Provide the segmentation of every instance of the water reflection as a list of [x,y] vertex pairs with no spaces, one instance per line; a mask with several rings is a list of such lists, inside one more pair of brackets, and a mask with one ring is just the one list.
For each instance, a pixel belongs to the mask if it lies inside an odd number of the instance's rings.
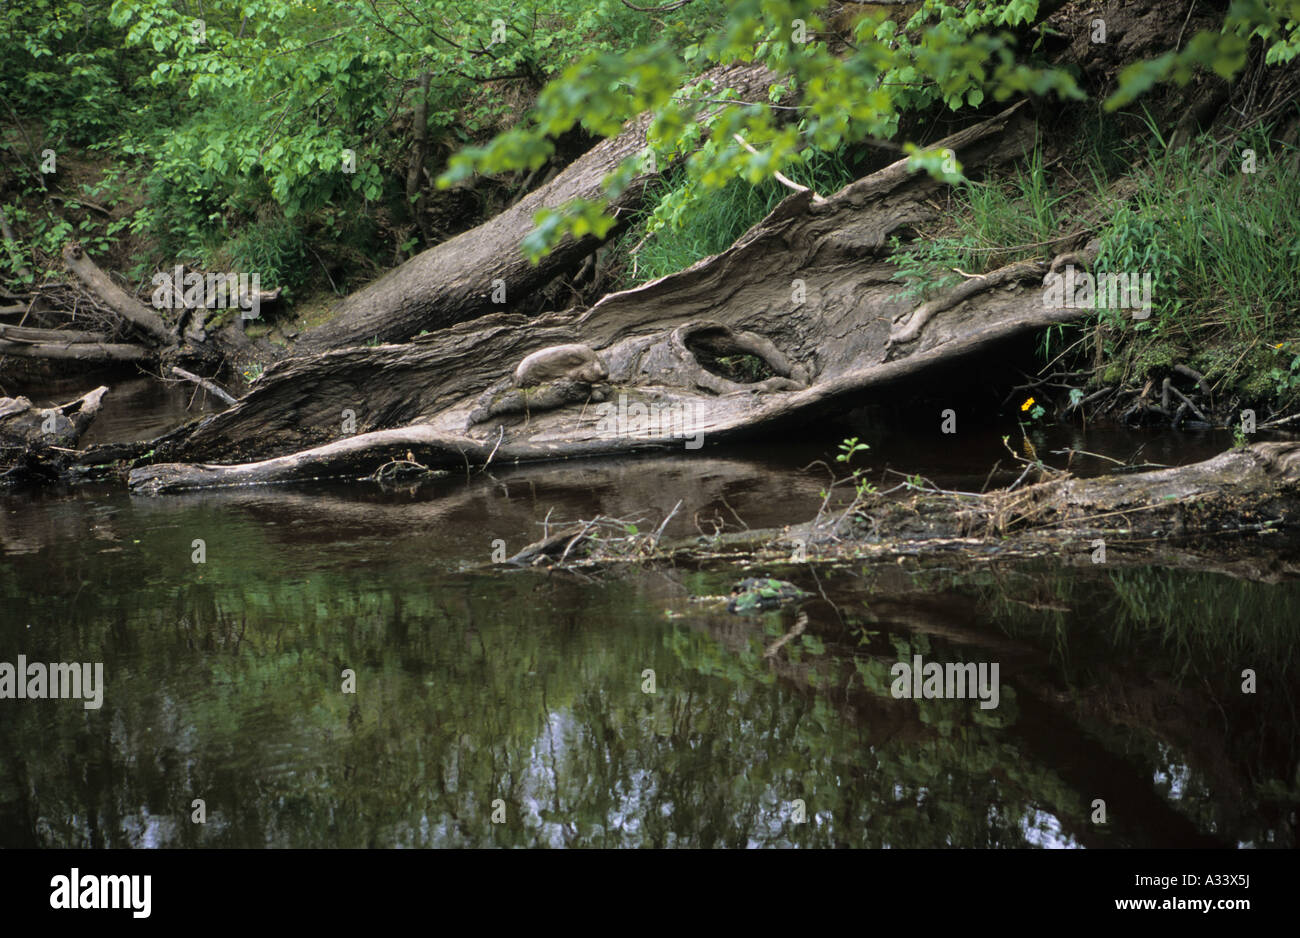
[[[522,469],[388,493],[317,486],[138,500],[110,490],[0,499],[0,660],[104,661],[108,688],[97,712],[72,701],[0,700],[0,845],[137,846],[1125,846],[1296,846],[1297,758],[1294,682],[1300,589],[1290,573],[1264,583],[1224,570],[1027,563],[886,564],[828,574],[797,567],[773,571],[812,593],[806,630],[769,658],[763,653],[792,627],[793,609],[743,620],[689,601],[689,596],[723,593],[736,571],[725,569],[635,569],[596,577],[484,569],[494,537],[522,547],[547,517],[662,515],[683,498],[678,533],[691,533],[704,511],[730,511],[755,527],[815,510],[822,480],[796,466],[699,457]],[[998,662],[1000,706],[985,711],[977,700],[895,699],[890,666],[918,655],[931,662]],[[1276,570],[1293,570],[1300,553],[1279,544]],[[1242,694],[1242,669],[1257,672],[1255,693]],[[193,540],[204,540],[207,563],[193,564]],[[342,693],[345,668],[356,673],[356,694]],[[192,822],[195,798],[204,801],[205,823]]]

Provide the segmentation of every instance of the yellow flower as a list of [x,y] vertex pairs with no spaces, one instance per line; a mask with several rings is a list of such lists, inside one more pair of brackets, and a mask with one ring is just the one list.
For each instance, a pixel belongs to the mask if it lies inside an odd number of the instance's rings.
[[1022,412],[1030,409],[1035,403],[1035,399],[1031,396],[1021,405]]

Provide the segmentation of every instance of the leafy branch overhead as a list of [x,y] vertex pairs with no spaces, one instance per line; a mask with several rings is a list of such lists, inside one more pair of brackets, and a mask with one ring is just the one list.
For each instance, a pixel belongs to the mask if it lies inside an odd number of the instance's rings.
[[[1018,95],[1085,97],[1074,75],[1042,57],[1043,20],[1064,5],[1057,0],[848,4],[862,15],[830,22],[832,5],[806,0],[705,0],[660,4],[573,0],[207,0],[201,5],[161,0],[30,0],[0,6],[0,111],[16,130],[0,139],[9,164],[31,190],[44,191],[43,147],[105,151],[121,156],[107,184],[148,194],[128,219],[113,219],[114,230],[151,236],[161,258],[206,257],[220,244],[259,268],[279,258],[286,271],[305,255],[305,240],[336,241],[376,211],[405,220],[430,171],[444,188],[461,185],[475,175],[532,174],[570,159],[564,137],[612,136],[637,115],[647,115],[647,149],[628,156],[605,180],[602,196],[541,210],[523,250],[536,259],[566,236],[607,235],[615,222],[606,204],[648,171],[680,166],[679,183],[654,207],[647,234],[678,222],[726,184],[798,177],[814,158],[859,141],[897,138],[904,115],[932,107],[977,108]],[[1122,107],[1161,82],[1186,82],[1201,68],[1228,77],[1243,68],[1248,42],[1260,43],[1267,63],[1283,65],[1300,53],[1300,0],[1234,0],[1216,31],[1191,31],[1163,55],[1125,68],[1106,107]],[[717,64],[759,62],[774,75],[766,92],[742,96],[699,78]],[[943,154],[917,152],[912,165],[952,180],[961,167]],[[264,243],[242,243],[250,222],[268,223]],[[24,133],[37,121],[46,131],[40,143]]]
[[[809,154],[872,138],[893,138],[902,114],[942,103],[953,110],[1027,93],[1077,99],[1086,97],[1068,71],[1048,66],[1021,50],[1013,31],[1025,32],[1050,5],[1031,0],[961,5],[924,0],[903,23],[888,17],[888,7],[877,6],[858,21],[849,51],[832,53],[816,3],[805,0],[742,0],[731,7],[726,26],[678,54],[666,41],[622,53],[594,52],[570,66],[543,90],[528,120],[484,145],[466,148],[454,157],[438,184],[450,186],[474,174],[536,168],[550,155],[553,138],[577,126],[604,136],[614,136],[632,116],[650,111],[649,148],[656,166],[685,157],[686,181],[658,205],[648,230],[676,223],[707,194],[738,178],[757,184],[808,158]],[[1119,108],[1163,81],[1187,83],[1198,66],[1228,77],[1244,66],[1247,40],[1254,35],[1268,40],[1267,61],[1282,64],[1300,52],[1300,1],[1236,0],[1219,32],[1198,32],[1181,50],[1126,68],[1105,107]],[[534,259],[566,235],[603,234],[614,224],[598,203],[588,200],[539,212],[525,248]],[[709,65],[755,61],[765,65],[777,76],[767,101],[728,100],[727,91],[692,83],[690,76]],[[913,166],[951,182],[962,177],[953,160],[909,146]],[[614,198],[644,164],[645,156],[630,156],[606,181],[608,198]],[[721,102],[702,130],[696,118]]]

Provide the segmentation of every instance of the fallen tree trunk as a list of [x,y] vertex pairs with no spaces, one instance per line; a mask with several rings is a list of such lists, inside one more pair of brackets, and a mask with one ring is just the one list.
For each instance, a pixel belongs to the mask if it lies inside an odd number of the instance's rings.
[[805,535],[814,542],[836,539],[884,541],[972,538],[998,540],[1019,534],[1083,537],[1161,538],[1235,531],[1260,531],[1296,524],[1300,507],[1300,441],[1258,443],[1226,452],[1200,463],[1140,473],[1121,473],[1086,479],[1064,477],[1024,487],[981,494],[925,493],[906,499],[870,504],[840,520],[810,526]]
[[143,346],[111,342],[106,334],[15,326],[0,324],[0,354],[36,358],[59,359],[93,362],[132,362],[149,360],[153,353]]
[[[332,320],[302,334],[294,347],[299,352],[314,352],[360,344],[376,338],[385,341],[405,341],[423,330],[433,330],[508,308],[596,250],[601,241],[589,236],[576,240],[568,236],[536,266],[530,263],[521,252],[521,243],[533,227],[533,216],[541,208],[556,208],[576,198],[595,199],[603,193],[603,179],[626,158],[646,150],[649,113],[630,122],[620,135],[601,142],[550,181],[485,223],[426,250],[345,299]],[[761,65],[716,67],[700,77],[718,89],[733,89],[741,100],[764,99],[774,75]],[[613,212],[634,206],[655,173],[639,175],[610,205]]]
[[[349,348],[279,363],[235,406],[158,449],[157,459],[206,463],[192,484],[221,484],[222,471],[235,483],[350,474],[393,458],[393,446],[408,447],[428,466],[456,466],[494,454],[497,460],[552,458],[696,445],[751,433],[805,411],[830,408],[836,400],[978,352],[1012,336],[1083,316],[1088,310],[1050,304],[1040,283],[1047,262],[1025,262],[1011,276],[983,278],[979,291],[963,285],[959,299],[939,304],[911,339],[900,337],[893,322],[915,306],[900,294],[887,242],[891,233],[934,216],[932,197],[942,184],[898,161],[814,205],[808,192],[790,196],[730,249],[671,276],[607,297],[589,311],[552,314],[535,319],[499,314],[444,329],[401,346]],[[608,383],[576,398],[571,388],[514,389],[509,377],[524,356],[548,346],[577,342],[596,348],[608,370]],[[1034,139],[1034,126],[1014,109],[938,142],[958,151],[968,170],[985,169],[1021,155]],[[133,484],[157,490],[187,485],[183,466],[133,473]],[[739,352],[755,374],[723,374],[717,363]],[[213,465],[243,460],[259,463],[257,471]]]
[[[526,561],[545,555],[560,564],[556,545],[562,545],[572,565],[601,565],[655,557],[676,564],[714,559],[760,564],[896,558],[901,555],[960,550],[966,558],[1044,555],[1079,563],[1151,563],[1154,555],[1165,565],[1183,565],[1249,579],[1275,581],[1295,577],[1295,566],[1272,558],[1261,564],[1262,548],[1246,546],[1243,557],[1233,557],[1217,540],[1215,557],[1188,552],[1172,545],[1191,545],[1213,534],[1295,530],[1300,514],[1300,441],[1257,444],[1229,451],[1199,463],[1147,472],[1086,478],[1062,477],[1020,489],[1010,488],[981,494],[924,490],[918,494],[880,495],[857,499],[845,510],[801,524],[678,540],[660,546],[658,536],[588,538],[589,528],[571,523],[516,553]],[[1135,557],[1097,555],[1098,547],[1126,548],[1130,541],[1138,545]],[[566,551],[571,538],[585,542],[581,551]]]
[[144,337],[153,347],[165,347],[175,344],[175,337],[160,316],[123,290],[87,256],[79,243],[71,242],[64,247],[62,254],[65,264],[84,284]]

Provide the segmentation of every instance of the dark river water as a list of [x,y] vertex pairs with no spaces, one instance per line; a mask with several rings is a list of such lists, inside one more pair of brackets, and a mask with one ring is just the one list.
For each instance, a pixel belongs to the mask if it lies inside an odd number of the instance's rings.
[[[1224,541],[1216,563],[1094,564],[1085,559],[907,559],[826,570],[793,563],[756,570],[701,564],[564,573],[493,566],[494,541],[513,554],[552,523],[603,514],[653,525],[681,501],[670,535],[789,524],[815,515],[830,458],[838,436],[822,445],[743,447],[646,459],[501,468],[395,490],[327,484],[144,498],[106,487],[0,495],[0,662],[102,662],[102,706],[69,699],[0,699],[0,846],[693,846],[1018,847],[1179,846],[1295,847],[1300,736],[1296,702],[1300,548],[1281,540],[1243,559],[1243,545]],[[992,431],[963,442],[874,439],[864,467],[922,473],[940,485],[979,489],[1006,450]],[[1136,463],[1187,463],[1227,448],[1228,436],[1059,430],[1034,437],[1042,455],[1072,447]],[[998,665],[996,708],[971,698],[896,698],[892,666],[921,661]],[[742,618],[690,597],[725,594],[735,578],[762,572],[785,578],[813,594],[801,635],[793,608]],[[103,437],[160,430],[183,412],[190,388],[102,422]],[[1076,456],[1072,467],[1084,474],[1110,470],[1106,460]]]

